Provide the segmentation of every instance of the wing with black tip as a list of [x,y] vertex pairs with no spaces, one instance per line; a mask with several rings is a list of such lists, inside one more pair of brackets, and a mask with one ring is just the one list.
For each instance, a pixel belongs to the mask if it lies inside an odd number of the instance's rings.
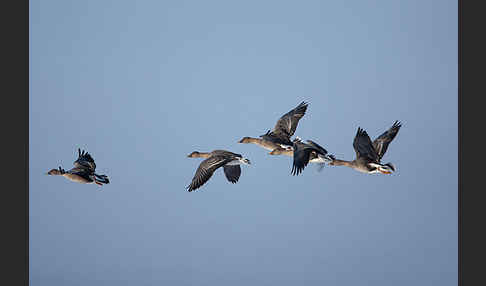
[[369,136],[365,130],[361,128],[358,128],[358,130],[353,142],[353,146],[356,152],[356,157],[358,158],[363,157],[369,159],[369,160],[378,162],[379,158],[372,144],[371,140]]
[[373,141],[373,146],[380,159],[381,159],[387,150],[389,145],[396,136],[402,125],[399,121],[395,121],[395,122],[391,128],[390,128],[378,137]]
[[302,101],[298,106],[282,116],[277,122],[274,128],[273,132],[276,133],[283,134],[289,137],[293,136],[296,130],[299,120],[304,116],[308,106],[308,103]]
[[241,174],[241,169],[240,165],[223,165],[224,173],[228,181],[234,184],[235,183],[238,181]]
[[293,158],[293,162],[292,169],[291,171],[292,175],[299,175],[308,164],[310,159],[310,156],[312,152],[316,152],[314,148],[313,147],[301,142],[294,142]]
[[88,152],[82,151],[79,148],[78,151],[78,159],[73,163],[75,168],[82,168],[90,170],[88,171],[94,172],[96,168],[96,165],[93,158],[92,157]]

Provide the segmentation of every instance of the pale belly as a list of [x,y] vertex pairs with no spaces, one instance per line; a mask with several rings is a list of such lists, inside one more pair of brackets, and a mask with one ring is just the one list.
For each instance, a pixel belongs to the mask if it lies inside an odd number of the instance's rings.
[[88,180],[82,177],[72,174],[67,173],[62,175],[69,180],[74,182],[87,184],[91,183],[95,183],[94,182],[93,180]]
[[322,158],[315,158],[308,161],[311,163],[325,163],[326,161]]
[[328,163],[332,161],[326,158],[320,154],[319,154],[317,158],[313,158],[308,161],[311,163]]
[[257,143],[256,144],[265,149],[271,151],[275,150],[273,149],[282,148],[287,149],[288,147],[293,148],[290,146],[285,145],[281,144],[277,144],[269,141],[264,141],[263,139],[261,142]]

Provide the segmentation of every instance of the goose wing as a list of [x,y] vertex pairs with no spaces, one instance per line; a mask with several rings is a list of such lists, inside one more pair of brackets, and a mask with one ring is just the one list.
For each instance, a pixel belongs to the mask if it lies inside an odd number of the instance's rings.
[[387,150],[388,147],[391,142],[396,136],[401,127],[401,123],[399,121],[395,121],[395,122],[391,128],[390,128],[378,137],[373,141],[373,146],[380,159],[381,159]]
[[96,168],[96,165],[93,158],[92,157],[88,152],[82,151],[78,148],[78,159],[73,163],[75,168],[86,169],[92,172],[94,172]]
[[202,161],[197,170],[192,180],[191,184],[186,189],[190,192],[199,188],[209,180],[213,174],[215,170],[232,160],[222,156],[215,155],[217,156],[212,156]]
[[295,133],[299,120],[304,116],[309,103],[303,102],[298,105],[298,106],[282,116],[277,122],[274,128],[273,133],[282,134],[290,138]]
[[372,144],[371,140],[369,136],[365,130],[359,127],[353,142],[353,146],[356,152],[356,158],[360,158],[363,157],[375,162],[379,162],[379,158]]
[[238,181],[241,174],[241,169],[240,165],[223,165],[224,173],[228,181],[234,184],[235,183]]
[[310,156],[312,152],[316,152],[315,148],[302,142],[294,142],[293,157],[293,164],[292,169],[291,171],[292,175],[299,175],[308,164],[310,159]]

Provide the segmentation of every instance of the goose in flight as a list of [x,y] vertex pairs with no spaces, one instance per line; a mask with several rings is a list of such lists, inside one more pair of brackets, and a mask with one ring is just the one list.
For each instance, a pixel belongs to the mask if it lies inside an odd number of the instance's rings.
[[335,159],[333,155],[328,154],[327,150],[311,140],[307,140],[307,143],[303,142],[299,137],[296,137],[293,142],[293,150],[282,148],[278,148],[269,153],[271,155],[285,155],[293,157],[293,165],[291,171],[292,175],[299,175],[307,165],[309,163],[315,163],[319,164],[319,170],[320,172],[326,163],[330,164],[329,163]]
[[260,138],[245,137],[241,139],[238,143],[250,143],[255,144],[259,146],[268,150],[272,151],[278,148],[284,148],[289,150],[293,150],[293,143],[290,139],[294,134],[296,130],[299,120],[304,116],[308,106],[308,103],[302,101],[298,106],[287,113],[280,117],[272,131],[268,130],[266,134],[259,136]]
[[353,142],[353,146],[356,153],[356,158],[352,161],[348,161],[336,159],[332,160],[328,165],[337,166],[347,166],[361,172],[370,174],[375,173],[390,174],[395,171],[395,167],[390,163],[382,164],[381,160],[391,142],[396,136],[402,125],[396,120],[392,127],[390,128],[378,137],[372,142],[366,131],[359,127]]
[[187,186],[187,190],[190,192],[197,189],[207,182],[218,168],[223,167],[224,173],[228,181],[234,184],[238,181],[241,174],[240,164],[250,164],[249,160],[242,157],[242,155],[223,150],[215,150],[208,153],[195,151],[187,156],[191,158],[207,158],[201,162],[189,186]]
[[66,172],[60,165],[58,169],[52,169],[46,174],[51,175],[60,175],[64,177],[69,180],[80,183],[88,184],[95,183],[99,185],[109,184],[109,178],[105,175],[100,175],[95,173],[96,165],[91,155],[83,150],[78,149],[78,159],[73,163],[74,167]]

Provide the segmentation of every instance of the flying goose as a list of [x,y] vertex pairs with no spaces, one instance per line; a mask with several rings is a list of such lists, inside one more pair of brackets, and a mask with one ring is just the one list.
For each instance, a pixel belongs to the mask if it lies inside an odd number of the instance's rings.
[[[317,163],[319,166],[318,171],[321,171],[326,163],[330,163],[331,161],[335,159],[333,155],[328,154],[327,150],[311,140],[307,140],[307,144],[303,142],[298,136],[294,140],[294,144],[292,149],[287,149],[279,147],[275,149],[268,154],[273,155],[286,155],[294,158],[292,173],[293,175],[301,173],[304,167],[309,163]],[[297,157],[294,156],[294,153],[298,153]]]
[[96,165],[91,155],[83,150],[78,149],[78,159],[73,162],[74,166],[71,170],[65,171],[60,165],[58,169],[52,169],[46,174],[51,175],[60,175],[64,177],[69,180],[80,183],[88,184],[95,183],[99,185],[109,184],[109,178],[105,175],[99,175],[95,173]]
[[293,157],[293,165],[291,171],[292,175],[299,175],[307,165],[310,162],[319,164],[319,171],[322,170],[325,163],[329,163],[335,159],[333,155],[328,154],[327,150],[311,140],[307,140],[307,143],[305,143],[297,136],[293,141],[293,150],[281,148],[276,149],[269,153],[272,155],[277,155],[281,154],[291,156]]
[[268,150],[272,151],[277,148],[283,148],[287,149],[292,150],[293,143],[290,139],[294,134],[296,130],[299,120],[304,116],[308,106],[308,103],[302,101],[298,106],[287,113],[280,117],[272,131],[268,130],[266,134],[258,136],[261,138],[244,137],[237,143],[250,143],[255,144],[259,146]]
[[376,173],[390,174],[395,171],[395,167],[390,163],[382,164],[381,160],[392,140],[394,139],[402,125],[399,121],[395,121],[392,127],[390,128],[378,137],[372,142],[366,131],[359,127],[353,142],[353,146],[356,153],[356,158],[352,161],[348,161],[336,159],[332,160],[328,165],[339,166],[346,166],[354,169],[360,172],[371,174]]
[[192,180],[191,184],[186,188],[190,192],[199,188],[209,180],[215,171],[223,165],[224,173],[228,181],[234,184],[237,182],[241,174],[240,164],[250,164],[249,160],[242,157],[242,155],[223,150],[215,150],[208,153],[195,151],[187,156],[191,158],[207,158],[201,162]]

